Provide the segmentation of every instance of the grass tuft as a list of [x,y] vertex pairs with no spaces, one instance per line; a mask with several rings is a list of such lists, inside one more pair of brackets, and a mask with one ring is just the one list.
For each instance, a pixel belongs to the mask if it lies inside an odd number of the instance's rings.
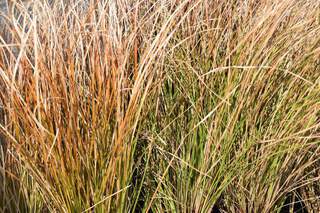
[[309,212],[320,211],[320,50],[320,3],[316,0],[231,0],[133,1],[129,0],[31,1],[0,1],[0,212],[210,212],[217,208],[221,212],[268,212],[297,211],[300,207]]

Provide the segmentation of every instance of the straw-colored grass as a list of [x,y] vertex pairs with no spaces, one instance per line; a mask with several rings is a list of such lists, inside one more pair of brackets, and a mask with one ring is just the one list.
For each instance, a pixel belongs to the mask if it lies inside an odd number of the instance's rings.
[[320,212],[320,2],[316,0],[180,0],[140,0],[84,0],[58,1],[35,0],[31,1],[4,1],[10,9],[1,11],[0,32],[0,212],[210,212],[217,209],[221,212],[266,212],[297,211],[298,206],[310,212]]

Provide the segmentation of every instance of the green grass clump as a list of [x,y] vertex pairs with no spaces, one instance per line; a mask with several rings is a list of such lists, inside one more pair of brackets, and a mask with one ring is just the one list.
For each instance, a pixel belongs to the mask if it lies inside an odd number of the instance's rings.
[[40,1],[7,1],[9,9],[1,11],[0,30],[0,212],[210,212],[217,208],[222,212],[266,212],[297,211],[297,204],[309,212],[320,212],[320,26],[320,3],[316,0],[305,1],[297,0],[232,0],[160,1],[146,0],[138,1],[124,0]]

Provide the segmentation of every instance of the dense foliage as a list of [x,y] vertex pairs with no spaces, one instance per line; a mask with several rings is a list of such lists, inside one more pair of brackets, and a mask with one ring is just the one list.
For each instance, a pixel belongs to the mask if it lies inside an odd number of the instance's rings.
[[320,212],[320,2],[316,0],[142,0],[79,0],[35,1],[3,1],[0,24],[0,211],[7,212],[140,212],[209,212],[214,209],[223,212],[279,212],[285,209],[295,211],[298,205],[310,212]]

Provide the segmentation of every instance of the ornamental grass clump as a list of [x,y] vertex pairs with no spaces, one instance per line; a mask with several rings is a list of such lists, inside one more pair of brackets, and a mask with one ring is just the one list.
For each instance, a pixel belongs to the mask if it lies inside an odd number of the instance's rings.
[[320,3],[316,0],[253,0],[213,1],[203,0],[161,1],[145,0],[139,1],[123,0],[41,1],[6,1],[0,16],[0,212],[210,212],[216,210],[223,212],[276,212],[304,210],[310,212],[320,211],[320,36]]

